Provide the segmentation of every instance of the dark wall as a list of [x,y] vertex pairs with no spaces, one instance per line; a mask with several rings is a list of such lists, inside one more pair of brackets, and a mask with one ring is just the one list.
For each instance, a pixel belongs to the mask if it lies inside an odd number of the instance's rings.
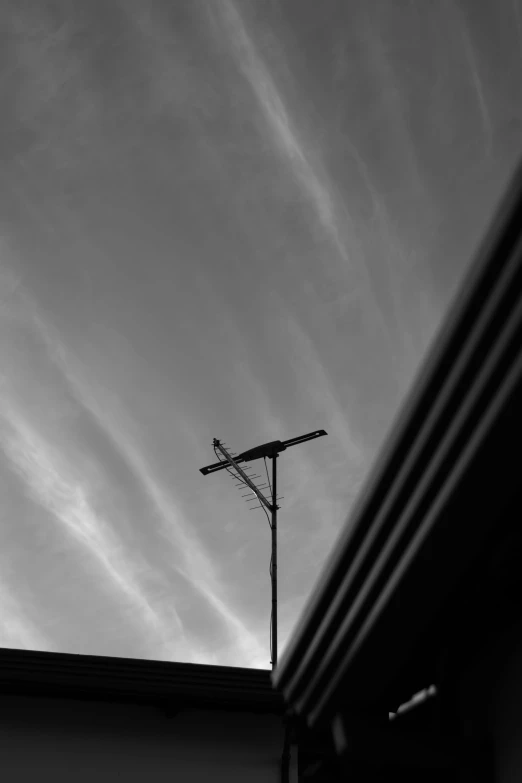
[[55,699],[9,696],[2,699],[0,709],[0,759],[2,779],[11,783],[45,780],[51,780],[55,783],[87,783],[123,780],[127,783],[149,781],[216,781],[260,783],[279,781],[283,734],[282,722],[278,716],[215,711],[185,710],[169,716],[155,707]]

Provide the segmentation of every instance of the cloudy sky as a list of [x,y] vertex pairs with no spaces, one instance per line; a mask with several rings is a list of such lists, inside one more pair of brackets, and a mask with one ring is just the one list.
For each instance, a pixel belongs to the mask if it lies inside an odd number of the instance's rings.
[[203,478],[198,468],[215,460],[211,439],[221,438],[237,450],[323,428],[329,436],[289,450],[278,460],[281,503],[279,534],[280,643],[284,647],[480,239],[522,148],[522,3],[515,0],[350,0],[53,0],[0,0],[0,646],[269,668],[270,534],[263,511],[250,511],[225,473]]

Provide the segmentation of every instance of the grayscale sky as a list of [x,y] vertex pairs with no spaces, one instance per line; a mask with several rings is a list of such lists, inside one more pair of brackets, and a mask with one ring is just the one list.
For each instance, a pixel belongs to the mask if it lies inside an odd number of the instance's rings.
[[0,4],[0,646],[269,668],[270,534],[264,513],[247,509],[231,479],[222,473],[204,478],[198,468],[213,461],[212,438],[222,438],[237,451],[324,427],[330,435],[287,451],[278,462],[282,509],[279,522],[280,641],[284,647],[469,262],[522,149],[522,3],[515,0],[320,0],[3,0]]

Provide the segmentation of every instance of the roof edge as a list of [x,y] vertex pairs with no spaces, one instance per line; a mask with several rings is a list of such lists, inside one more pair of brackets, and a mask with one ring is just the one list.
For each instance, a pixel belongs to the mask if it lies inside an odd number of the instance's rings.
[[9,648],[0,648],[0,691],[5,693],[31,695],[41,694],[75,698],[94,698],[142,702],[182,702],[185,706],[204,704],[216,708],[223,706],[229,708],[280,711],[282,697],[273,688],[268,670],[198,664],[39,651]]
[[[347,563],[353,560],[370,533],[376,517],[393,491],[397,494],[402,466],[409,460],[418,444],[418,433],[427,418],[436,410],[442,392],[447,394],[445,383],[453,368],[461,360],[462,348],[476,324],[483,321],[484,309],[492,290],[508,261],[516,242],[520,240],[522,217],[522,167],[519,167],[511,180],[507,193],[500,203],[490,227],[479,250],[477,262],[469,271],[449,310],[423,363],[410,392],[403,404],[381,452],[350,516],[350,524],[345,526],[324,568],[310,600],[272,678],[275,685],[288,695],[289,685],[310,645],[310,641],[317,633],[346,575]],[[379,550],[372,557],[373,563],[380,554]]]

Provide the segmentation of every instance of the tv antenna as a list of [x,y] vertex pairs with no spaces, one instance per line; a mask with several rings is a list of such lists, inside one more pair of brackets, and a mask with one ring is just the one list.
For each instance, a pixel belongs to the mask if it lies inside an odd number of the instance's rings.
[[[249,510],[262,508],[266,515],[270,524],[272,549],[271,553],[270,568],[272,595],[271,626],[271,642],[270,646],[272,670],[277,666],[277,512],[280,507],[276,502],[283,498],[277,495],[277,459],[280,453],[288,448],[327,434],[325,430],[316,431],[283,441],[278,440],[269,442],[245,451],[237,455],[227,449],[226,445],[214,437],[213,446],[218,461],[199,470],[205,476],[224,469],[238,482],[236,486],[251,489],[243,498],[248,498],[247,503],[252,501],[260,503]],[[258,459],[265,459],[266,481],[262,478],[263,483],[258,485],[254,482],[263,477],[250,473],[251,467],[244,468],[240,466]],[[266,464],[266,458],[272,459],[272,478],[271,483]],[[264,494],[268,490],[269,499]]]

